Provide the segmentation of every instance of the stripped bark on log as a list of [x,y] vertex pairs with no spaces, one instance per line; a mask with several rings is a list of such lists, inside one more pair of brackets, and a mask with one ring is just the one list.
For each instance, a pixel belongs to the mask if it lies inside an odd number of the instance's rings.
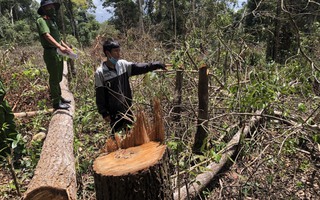
[[66,78],[67,72],[67,68],[64,64],[64,76],[62,82],[60,83],[63,97],[72,101],[69,110],[56,110],[53,115],[49,125],[47,136],[44,143],[40,157],[40,159],[35,170],[34,176],[29,184],[28,188],[24,195],[24,200],[42,200],[46,199],[55,200],[76,200],[76,182],[75,161],[73,151],[73,140],[74,136],[73,125],[73,118],[75,107],[74,98],[68,87],[68,82]]
[[[196,176],[195,180],[186,187],[178,188],[174,193],[174,199],[177,200],[193,199],[202,191],[207,187],[217,174],[227,163],[237,150],[241,138],[245,136],[249,133],[251,128],[259,122],[263,118],[260,116],[254,116],[250,119],[249,123],[239,130],[229,142],[226,147],[219,153],[222,154],[219,164],[214,162],[209,164],[206,168],[208,170]],[[257,111],[256,114],[260,115],[263,111]]]

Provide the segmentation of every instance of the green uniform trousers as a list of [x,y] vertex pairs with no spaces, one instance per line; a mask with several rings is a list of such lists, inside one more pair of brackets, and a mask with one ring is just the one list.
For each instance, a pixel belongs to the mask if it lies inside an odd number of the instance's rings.
[[10,106],[6,100],[0,102],[0,155],[5,155],[5,151],[6,153],[10,153],[10,149],[8,145],[8,144],[12,144],[11,143],[6,141],[8,138],[15,139],[17,134],[16,130],[16,126],[14,120],[14,115]]
[[51,48],[53,49],[44,49],[44,53],[43,57],[49,74],[49,82],[51,99],[53,104],[54,105],[58,104],[61,99],[61,91],[60,82],[62,81],[63,73],[63,60],[62,56],[58,55],[55,48]]

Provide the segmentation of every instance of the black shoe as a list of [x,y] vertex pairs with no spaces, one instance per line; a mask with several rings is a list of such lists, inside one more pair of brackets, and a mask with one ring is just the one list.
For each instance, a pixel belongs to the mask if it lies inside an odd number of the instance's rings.
[[67,104],[71,103],[71,100],[63,99],[65,98],[61,97],[61,102],[63,103],[67,103]]
[[66,109],[70,108],[70,106],[61,102],[52,106],[54,107],[52,108],[57,109],[63,109],[68,110]]

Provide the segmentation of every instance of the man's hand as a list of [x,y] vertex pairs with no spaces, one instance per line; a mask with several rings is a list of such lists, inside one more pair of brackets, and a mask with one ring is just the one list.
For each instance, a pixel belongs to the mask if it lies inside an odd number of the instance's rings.
[[166,67],[166,65],[158,61],[153,62],[151,63],[152,65],[157,67],[157,69],[167,70]]
[[61,45],[60,44],[59,49],[60,51],[65,54],[69,54],[71,51],[63,46]]
[[72,52],[72,48],[67,45],[64,41],[61,41],[61,45],[62,43],[61,48],[62,46],[65,50],[64,51],[60,48],[59,48],[61,52],[68,54]]

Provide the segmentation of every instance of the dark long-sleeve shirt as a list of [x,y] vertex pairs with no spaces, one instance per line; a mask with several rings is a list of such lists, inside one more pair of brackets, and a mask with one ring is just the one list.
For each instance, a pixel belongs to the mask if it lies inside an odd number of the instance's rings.
[[101,64],[98,68],[95,73],[95,80],[96,102],[98,111],[104,119],[106,116],[110,116],[111,120],[115,119],[116,115],[123,113],[126,113],[132,104],[132,94],[130,85],[129,81],[129,77],[132,76],[146,73],[157,69],[157,66],[153,65],[149,63],[135,63],[129,62],[125,60],[119,60],[116,64],[114,69],[107,66],[105,62]]

